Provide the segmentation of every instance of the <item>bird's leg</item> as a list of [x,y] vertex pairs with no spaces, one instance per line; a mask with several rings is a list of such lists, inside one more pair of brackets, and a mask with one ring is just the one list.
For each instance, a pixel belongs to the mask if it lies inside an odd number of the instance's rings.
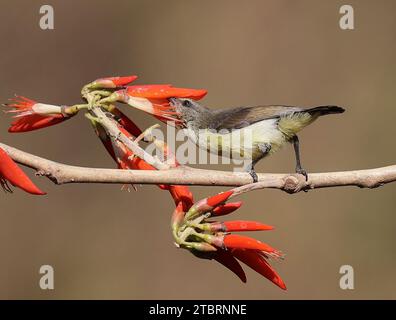
[[254,169],[254,166],[263,158],[269,153],[271,149],[271,145],[266,143],[262,143],[264,144],[259,144],[258,147],[261,152],[261,154],[257,159],[253,160],[252,161],[245,169],[251,176],[253,180],[253,184],[254,183],[258,182],[258,178],[257,174]]
[[296,173],[304,175],[306,179],[307,182],[308,180],[308,175],[305,169],[302,168],[301,163],[299,145],[299,140],[297,135],[295,135],[292,139],[292,141],[295,153],[296,161]]

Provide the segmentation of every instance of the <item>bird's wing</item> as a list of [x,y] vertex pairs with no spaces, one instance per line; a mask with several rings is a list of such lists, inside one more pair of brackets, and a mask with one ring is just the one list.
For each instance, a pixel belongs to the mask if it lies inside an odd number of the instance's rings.
[[216,121],[213,122],[213,129],[219,130],[224,129],[230,130],[235,129],[239,129],[250,125],[257,122],[267,119],[279,118],[282,115],[300,111],[304,109],[292,106],[270,105],[272,106],[264,106],[242,107],[235,109],[230,109],[220,110],[216,112]]

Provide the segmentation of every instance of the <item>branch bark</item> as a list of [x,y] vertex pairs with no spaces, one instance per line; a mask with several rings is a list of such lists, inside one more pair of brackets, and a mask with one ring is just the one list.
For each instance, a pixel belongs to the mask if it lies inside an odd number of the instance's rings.
[[396,181],[396,165],[372,169],[347,171],[342,172],[310,173],[308,182],[303,176],[296,174],[282,174],[262,173],[258,174],[259,182],[252,185],[250,175],[242,172],[232,172],[197,169],[186,167],[180,167],[155,171],[104,169],[72,166],[55,162],[17,149],[0,142],[0,147],[4,149],[16,162],[36,170],[38,176],[46,176],[58,185],[70,183],[99,183],[122,184],[163,184],[209,186],[240,186],[236,190],[235,195],[258,189],[268,188],[279,189],[290,193],[319,188],[346,186],[357,186],[363,188],[373,188]]

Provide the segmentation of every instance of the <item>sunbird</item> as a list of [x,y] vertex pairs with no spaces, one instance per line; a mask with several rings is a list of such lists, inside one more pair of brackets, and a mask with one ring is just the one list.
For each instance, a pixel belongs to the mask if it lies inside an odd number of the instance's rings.
[[[201,148],[204,148],[210,152],[226,154],[231,158],[236,155],[241,158],[249,160],[249,164],[244,168],[253,177],[253,182],[257,182],[258,178],[254,168],[257,163],[265,157],[276,152],[287,142],[293,144],[296,161],[295,173],[302,174],[308,181],[308,175],[301,165],[298,132],[321,116],[331,114],[343,113],[345,109],[341,107],[330,105],[307,108],[279,105],[270,105],[221,109],[210,109],[194,100],[185,98],[169,98],[170,105],[175,111],[175,116],[178,120],[178,126],[185,129],[188,137]],[[251,140],[249,144],[239,143],[239,139],[249,136]],[[232,137],[237,137],[238,143]]]

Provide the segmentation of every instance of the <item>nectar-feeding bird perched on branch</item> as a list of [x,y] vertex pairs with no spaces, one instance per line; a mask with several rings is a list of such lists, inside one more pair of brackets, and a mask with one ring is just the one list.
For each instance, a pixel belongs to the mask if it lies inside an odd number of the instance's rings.
[[[241,158],[249,161],[245,169],[253,177],[253,182],[257,182],[258,178],[254,168],[255,164],[265,157],[277,151],[287,142],[293,143],[296,160],[296,173],[303,174],[308,181],[308,174],[301,164],[299,141],[297,133],[321,116],[331,114],[344,113],[344,109],[337,106],[321,106],[309,108],[304,108],[292,106],[272,105],[233,108],[217,110],[210,109],[189,98],[172,98],[170,100],[171,117],[179,127],[185,128],[189,138],[201,148],[213,153],[220,154],[224,156]],[[169,121],[169,118],[159,118],[163,121]]]
[[[343,113],[344,109],[337,106],[320,106],[306,109],[294,106],[272,105],[233,108],[217,110],[212,110],[191,99],[170,98],[171,106],[175,108],[178,119],[182,119],[182,124],[187,130],[189,138],[201,147],[205,148],[209,151],[222,151],[231,156],[236,155],[242,158],[251,160],[246,168],[253,178],[253,182],[257,182],[258,178],[254,168],[257,162],[280,149],[287,142],[292,143],[295,151],[296,163],[296,173],[303,174],[308,181],[307,172],[301,167],[298,132],[321,116],[331,114]],[[249,143],[235,143],[234,136],[242,140],[249,136]]]
[[[84,111],[96,134],[120,170],[75,167],[61,164],[35,156],[0,143],[0,184],[7,191],[11,191],[9,183],[34,195],[44,195],[14,162],[16,162],[37,170],[37,175],[46,176],[57,184],[90,182],[131,184],[136,183],[157,184],[162,190],[168,190],[176,206],[171,221],[172,233],[177,246],[188,250],[198,257],[217,261],[235,273],[245,283],[247,278],[240,263],[245,264],[281,288],[286,289],[285,283],[270,265],[269,259],[282,259],[284,254],[268,245],[249,237],[239,235],[234,232],[273,230],[271,226],[253,221],[238,220],[232,221],[220,221],[221,217],[231,214],[242,206],[242,202],[228,202],[236,196],[254,190],[266,188],[277,188],[291,193],[315,188],[352,185],[373,188],[396,180],[396,166],[392,166],[368,170],[311,174],[309,181],[300,175],[278,174],[259,174],[259,183],[248,183],[252,180],[247,173],[230,172],[196,169],[180,165],[176,156],[165,142],[150,134],[152,129],[142,130],[114,104],[118,102],[124,103],[153,115],[161,121],[173,120],[175,125],[181,127],[194,127],[232,129],[236,131],[259,125],[259,129],[254,136],[257,147],[267,138],[272,152],[286,141],[294,142],[297,159],[297,172],[305,174],[299,163],[297,132],[321,115],[344,112],[341,107],[329,106],[304,109],[293,107],[258,107],[257,112],[249,108],[241,108],[228,111],[210,111],[196,102],[206,96],[206,90],[179,88],[168,85],[129,85],[137,76],[100,78],[84,86],[81,93],[85,103],[68,106],[60,106],[40,103],[18,96],[5,105],[7,112],[14,113],[15,119],[8,131],[13,133],[31,131],[61,123]],[[240,186],[195,202],[188,185],[207,185]],[[152,143],[161,151],[161,157],[151,156],[141,146],[142,141]],[[204,126],[200,125],[202,114],[194,115],[193,110],[209,115]],[[264,155],[259,153],[258,160]]]

